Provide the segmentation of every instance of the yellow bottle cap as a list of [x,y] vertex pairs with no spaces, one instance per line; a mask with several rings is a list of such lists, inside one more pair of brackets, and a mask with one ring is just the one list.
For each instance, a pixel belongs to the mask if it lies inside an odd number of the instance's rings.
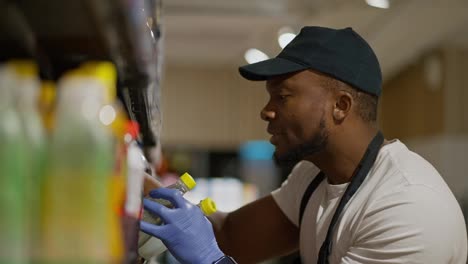
[[200,201],[200,208],[205,215],[208,216],[216,212],[217,210],[215,202],[210,198],[209,197]]
[[23,77],[38,77],[38,68],[37,64],[33,61],[29,60],[23,60],[20,59],[16,60],[12,60],[7,63],[14,69],[17,74]]
[[97,78],[105,85],[106,91],[106,97],[107,102],[111,102],[115,99],[116,95],[116,87],[117,73],[116,68],[113,63],[105,61],[91,61],[83,64],[80,68],[85,72]]
[[54,101],[56,96],[56,90],[55,83],[51,81],[47,80],[45,81],[43,81],[41,85],[40,100],[43,104],[48,105],[48,106],[53,104]]
[[123,140],[125,133],[126,123],[128,122],[127,117],[120,113],[118,113],[116,117],[112,123],[110,125],[111,130],[118,139]]
[[180,175],[180,180],[186,185],[189,190],[192,190],[196,185],[196,183],[192,176],[186,172],[181,177]]

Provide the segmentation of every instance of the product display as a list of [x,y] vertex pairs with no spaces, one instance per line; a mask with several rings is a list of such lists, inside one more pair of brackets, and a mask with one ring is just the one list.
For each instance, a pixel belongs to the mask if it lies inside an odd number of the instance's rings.
[[[162,241],[139,231],[142,217],[151,222],[164,224],[158,216],[143,211],[144,177],[153,177],[160,157],[148,154],[161,150],[161,131],[160,82],[163,60],[161,36],[161,0],[151,0],[123,2],[107,1],[102,2],[77,1],[72,3],[40,0],[35,2],[8,1],[0,3],[1,30],[0,83],[0,190],[0,264],[60,264],[64,263],[95,264],[133,264],[138,262],[138,253],[144,257],[159,254],[155,246]],[[169,187],[184,193],[195,187],[195,181],[186,173],[180,181]],[[217,210],[215,203],[208,197],[196,205],[207,216]],[[148,242],[143,245],[150,253],[143,253],[138,240]],[[171,207],[171,203],[163,199],[156,199],[158,203]]]
[[[140,144],[138,124],[134,121],[129,121],[121,105],[116,100],[116,70],[112,63],[90,61],[66,72],[61,76],[56,85],[50,81],[41,82],[37,65],[32,60],[12,60],[0,66],[0,111],[2,148],[0,158],[1,169],[0,184],[0,210],[7,213],[0,216],[0,263],[22,264],[27,263],[69,263],[75,260],[84,263],[136,263],[138,247],[139,222],[142,214],[143,181],[146,174],[152,172],[151,166],[146,159]],[[186,192],[195,186],[195,181],[186,173],[171,187]],[[214,202],[206,200],[199,205],[208,214],[216,210]],[[158,202],[171,206],[166,200],[158,200]],[[158,221],[152,215],[146,216]],[[146,240],[151,238],[144,233]]]

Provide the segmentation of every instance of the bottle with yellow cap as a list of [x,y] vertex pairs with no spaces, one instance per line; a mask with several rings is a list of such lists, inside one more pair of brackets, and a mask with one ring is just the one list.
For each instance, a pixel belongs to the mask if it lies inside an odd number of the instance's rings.
[[24,135],[21,126],[20,118],[14,104],[15,74],[13,70],[5,65],[0,65],[0,169],[0,263],[19,264],[27,263],[26,252],[26,247],[25,249],[27,234],[25,229],[26,225],[25,183],[27,176],[25,169],[28,166],[26,156],[26,147],[24,143]]
[[[184,173],[175,183],[166,187],[167,188],[179,190],[182,194],[184,194],[192,189],[196,186],[196,182],[189,173]],[[158,217],[156,217],[145,211],[143,213],[142,220],[148,222],[156,224],[161,224],[161,219]],[[151,236],[147,234],[140,231],[138,239],[138,246],[139,248],[149,240]],[[149,197],[147,198],[169,207],[172,207],[172,205],[169,201],[162,199],[154,199]]]
[[198,205],[203,213],[205,214],[203,215],[209,216],[217,211],[217,208],[215,203],[210,197],[203,199]]
[[42,202],[42,263],[91,263],[95,264],[120,263],[123,253],[119,225],[119,221],[112,207],[110,181],[113,171],[115,151],[115,141],[109,127],[115,117],[115,111],[109,106],[115,95],[115,85],[116,71],[114,66],[107,62],[96,62],[86,64],[79,68],[66,73],[58,82],[58,99],[55,128],[52,134],[48,166],[44,182],[44,189]]
[[[160,240],[145,233],[139,231],[139,236],[138,245],[139,247],[138,252],[140,256],[147,260],[164,252],[166,248]],[[175,183],[166,187],[166,188],[179,190],[183,194],[184,194],[191,190],[196,186],[196,182],[189,173],[184,173]],[[208,216],[216,211],[216,205],[211,198],[207,198],[202,200],[198,205],[204,214]],[[148,222],[158,225],[164,224],[163,222],[157,215],[153,215],[146,211],[144,211],[142,220]],[[172,208],[173,206],[170,202],[164,199],[155,199],[148,197],[148,199],[155,201],[166,206],[167,207]]]
[[[167,250],[167,249],[160,239],[150,236],[149,239],[139,246],[138,252],[140,256],[144,258],[145,260],[149,260],[156,257],[162,253]],[[206,216],[208,216],[216,212],[217,210],[215,202],[210,198],[206,198],[201,200],[197,205]],[[162,220],[160,218],[153,216],[154,222],[152,223],[158,224],[162,224]]]
[[[167,188],[172,189],[176,189],[178,190],[183,194],[191,190],[196,186],[196,182],[195,181],[189,173],[184,173],[175,183],[166,187]],[[164,199],[159,199],[147,198],[149,199],[164,205],[170,208],[174,206],[168,201]],[[156,224],[162,224],[162,220],[158,217],[155,217],[150,214],[148,214],[149,218],[152,219],[150,222]],[[143,221],[144,220],[146,220],[144,215]]]
[[28,60],[12,60],[7,63],[14,71],[16,76],[15,95],[16,107],[18,111],[24,136],[23,140],[26,146],[27,151],[26,155],[27,161],[27,177],[24,182],[25,196],[26,201],[25,210],[27,224],[25,229],[28,235],[28,250],[31,257],[38,256],[37,248],[39,236],[38,230],[41,222],[36,219],[40,214],[40,185],[41,187],[45,167],[46,147],[47,146],[44,128],[38,109],[40,87],[41,83],[39,77],[38,66],[34,61]]

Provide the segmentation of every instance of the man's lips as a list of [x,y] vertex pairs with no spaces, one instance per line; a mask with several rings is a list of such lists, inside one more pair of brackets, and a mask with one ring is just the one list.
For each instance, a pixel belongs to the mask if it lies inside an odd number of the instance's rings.
[[268,126],[267,128],[267,132],[272,135],[276,135],[281,133],[279,131],[278,129],[274,129],[273,127]]
[[278,142],[278,136],[273,135],[269,138],[271,139],[269,140],[271,144],[276,145]]
[[270,142],[271,143],[274,145],[278,144],[278,142],[281,136],[281,133],[275,132],[268,132],[270,135],[271,133]]
[[272,126],[268,126],[267,128],[267,132],[272,135],[270,138],[270,143],[272,143],[274,145],[278,144],[278,141],[281,134],[278,129],[273,128]]

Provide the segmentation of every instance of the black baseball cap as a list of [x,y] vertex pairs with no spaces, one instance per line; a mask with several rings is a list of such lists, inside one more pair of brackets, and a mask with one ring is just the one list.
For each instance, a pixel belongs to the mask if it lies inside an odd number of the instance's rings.
[[382,76],[380,66],[377,57],[367,42],[357,33],[352,28],[336,29],[312,26],[308,26],[301,29],[300,33],[285,47],[277,57],[263,61],[239,67],[240,74],[246,79],[255,81],[266,80],[281,75],[309,69],[315,70],[351,85],[355,88],[377,96],[381,95]]

